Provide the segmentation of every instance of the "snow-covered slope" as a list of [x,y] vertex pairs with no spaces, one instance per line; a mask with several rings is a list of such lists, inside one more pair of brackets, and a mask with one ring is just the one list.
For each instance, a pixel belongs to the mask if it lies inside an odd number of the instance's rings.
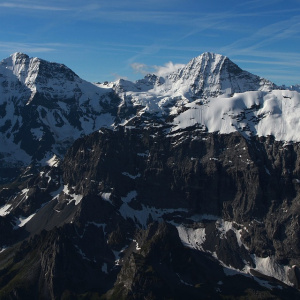
[[181,106],[196,99],[205,99],[209,97],[216,97],[223,94],[230,96],[235,93],[242,93],[248,91],[270,91],[276,87],[276,85],[265,79],[242,70],[228,58],[219,54],[209,53],[205,53],[193,59],[184,67],[164,77],[158,77],[155,75],[148,75],[142,80],[137,81],[135,84],[124,80],[119,80],[115,86],[115,90],[124,97],[131,100],[134,105],[140,105],[144,106],[146,111],[153,112],[153,111],[165,114],[170,112],[174,112],[174,108]]
[[133,82],[120,79],[116,82],[107,84],[92,84],[81,79],[71,70],[62,64],[52,63],[20,53],[16,53],[0,62],[0,141],[1,145],[0,164],[4,167],[27,165],[32,162],[47,163],[53,156],[62,157],[70,145],[78,138],[104,127],[114,127],[118,125],[137,126],[148,126],[156,121],[171,128],[171,132],[194,126],[213,132],[228,133],[239,130],[249,135],[274,135],[277,140],[292,141],[300,141],[298,135],[299,95],[297,91],[281,90],[269,81],[242,70],[225,56],[212,53],[205,53],[193,59],[184,67],[163,77],[151,74],[140,80]]
[[0,63],[0,135],[1,151],[4,164],[19,163],[30,163],[33,159],[46,161],[55,154],[60,155],[64,153],[69,145],[76,139],[82,135],[86,135],[103,126],[109,126],[114,123],[113,115],[119,101],[111,88],[102,88],[79,78],[75,73],[62,64],[52,63],[36,58],[30,58],[26,55],[21,53],[15,53]]
[[[273,135],[276,140],[299,142],[300,138],[299,134],[300,126],[299,120],[300,110],[300,95],[297,90],[281,89],[271,82],[241,69],[226,57],[218,54],[205,53],[190,61],[185,67],[162,78],[155,75],[148,75],[134,84],[123,79],[115,83],[114,88],[121,98],[135,106],[140,106],[139,116],[147,112],[167,119],[171,116],[173,120],[169,123],[172,127],[171,132],[195,126],[210,132],[217,132],[224,134],[239,131],[248,136],[256,135],[263,136]],[[125,124],[130,125],[132,118]]]
[[228,58],[222,55],[211,53],[205,53],[193,59],[182,69],[177,72],[173,73],[168,76],[169,81],[172,82],[175,89],[180,90],[180,86],[184,96],[192,98],[199,97],[204,98],[218,95],[226,93],[228,94],[256,90],[262,90],[266,91],[274,88],[274,84],[269,81],[252,74],[241,69]]
[[222,96],[214,98],[209,98],[204,101],[195,101],[185,106],[185,111],[176,116],[171,124],[173,125],[172,132],[181,129],[193,126],[203,127],[209,132],[218,132],[221,134],[227,134],[235,131],[239,131],[248,136],[256,135],[261,136],[273,135],[276,140],[291,142],[299,142],[300,138],[299,134],[300,128],[300,122],[299,118],[300,112],[300,95],[297,91],[281,90],[274,90],[269,92],[257,91],[252,91],[234,94],[232,97]]

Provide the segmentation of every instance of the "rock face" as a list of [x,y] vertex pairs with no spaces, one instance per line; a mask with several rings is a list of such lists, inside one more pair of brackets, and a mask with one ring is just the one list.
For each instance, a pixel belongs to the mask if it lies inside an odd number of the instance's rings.
[[[23,231],[23,235],[39,234],[19,247],[6,249],[0,258],[10,265],[4,268],[3,274],[9,274],[15,263],[15,257],[11,263],[8,258],[18,256],[22,263],[18,272],[22,273],[29,254],[37,268],[32,273],[41,274],[52,273],[51,277],[44,277],[42,282],[35,277],[29,280],[28,286],[35,287],[36,295],[47,294],[49,300],[65,295],[82,295],[92,291],[109,299],[139,299],[144,295],[157,300],[160,296],[179,299],[188,294],[192,300],[204,295],[230,295],[230,286],[241,280],[243,284],[236,292],[238,296],[246,292],[252,298],[254,291],[261,291],[262,297],[296,297],[298,292],[284,284],[298,287],[299,248],[299,182],[298,144],[286,145],[271,138],[255,138],[248,140],[238,133],[229,135],[211,134],[195,130],[167,136],[163,134],[166,128],[147,130],[118,128],[119,130],[103,130],[77,140],[67,153],[61,165],[53,168],[48,167],[31,179],[26,181],[26,191],[15,192],[8,204],[12,205],[9,213],[3,219],[28,220],[21,228],[22,220],[11,232]],[[23,279],[19,279],[11,285],[2,285],[3,295],[12,295],[16,289],[21,296],[27,293],[23,288]],[[38,256],[31,253],[38,247],[35,243],[41,244]],[[81,282],[81,288],[77,289],[77,279]],[[21,240],[17,234],[14,241]],[[29,293],[30,297],[39,297]]]
[[[19,176],[14,180],[0,186],[0,299],[9,299],[245,299],[298,299],[300,295],[300,216],[300,143],[276,140],[272,135],[266,136],[255,134],[252,118],[260,114],[268,98],[275,109],[274,95],[288,96],[294,105],[298,102],[297,93],[288,91],[265,91],[261,80],[241,70],[224,57],[206,53],[190,62],[188,66],[177,73],[165,78],[149,76],[131,86],[131,93],[124,94],[129,85],[126,81],[98,86],[89,84],[91,90],[106,89],[97,114],[91,111],[88,123],[94,118],[104,118],[107,113],[114,117],[114,127],[100,127],[89,134],[76,125],[80,137],[59,157],[53,157],[47,165],[42,166],[41,160],[35,159],[36,163],[15,170]],[[61,107],[64,103],[80,107],[84,95],[72,100],[52,96],[46,101],[46,87],[49,82],[38,79],[40,74],[62,72],[57,78],[62,82],[73,82],[83,89],[82,81],[64,66],[40,61],[34,87],[29,82],[35,60],[21,54],[16,54],[6,61],[7,67],[13,66],[18,82],[28,89],[28,96],[36,88],[43,96],[45,103],[36,106],[37,112],[48,104],[49,99]],[[165,84],[170,81],[194,80],[196,65],[205,80],[197,82],[202,91],[201,98],[180,106],[174,102],[166,115],[157,111],[149,112],[143,103],[137,104],[134,94]],[[190,119],[200,106],[210,105],[216,119],[224,117],[216,108],[214,101],[247,101],[247,106],[235,114],[237,106],[231,105],[233,112],[232,122],[252,124],[247,130],[238,129],[227,132],[213,131],[208,119],[198,123]],[[230,86],[240,81],[239,92],[243,92],[241,82],[248,82],[247,89],[257,89],[237,96],[215,96],[227,86],[228,73],[231,73]],[[24,148],[31,161],[46,149],[57,149],[57,140],[53,139],[50,148],[45,147],[42,139],[37,142],[36,156]],[[254,99],[261,102],[258,106],[248,108]],[[35,95],[25,107],[30,107],[36,100]],[[48,110],[45,119],[54,113],[54,108]],[[54,126],[49,122],[49,131],[52,135]],[[156,98],[157,108],[162,98]],[[252,96],[262,95],[259,100]],[[6,108],[2,118],[7,116]]]
[[37,58],[29,58],[26,54],[16,53],[0,63],[0,140],[2,145],[0,156],[1,167],[6,168],[23,167],[31,163],[40,163],[44,164],[54,156],[61,157],[65,154],[66,150],[76,139],[82,135],[90,133],[104,125],[115,122],[113,115],[117,115],[116,106],[120,101],[111,89],[103,89],[81,79],[72,71],[65,66],[60,64],[47,62]]

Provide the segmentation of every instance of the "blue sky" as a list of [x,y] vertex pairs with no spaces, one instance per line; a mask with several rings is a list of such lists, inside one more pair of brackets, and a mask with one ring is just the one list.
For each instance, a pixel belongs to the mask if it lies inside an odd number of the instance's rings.
[[289,85],[300,83],[300,0],[270,0],[228,1],[214,0],[207,1],[193,0],[87,0],[83,1],[75,0],[46,1],[28,0],[13,0],[9,1],[0,1],[0,60],[17,51],[23,52],[31,56],[65,64],[84,79],[91,81],[112,81],[121,77],[135,80],[143,77],[146,72],[162,72],[188,62],[192,58],[208,51],[222,54],[227,56],[242,68],[279,84]]

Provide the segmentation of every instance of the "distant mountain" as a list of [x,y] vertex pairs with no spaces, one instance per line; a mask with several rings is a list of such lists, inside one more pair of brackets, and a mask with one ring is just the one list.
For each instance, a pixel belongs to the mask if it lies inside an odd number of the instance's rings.
[[12,166],[25,165],[34,162],[46,162],[52,158],[55,153],[59,158],[65,153],[67,148],[79,137],[92,132],[103,126],[114,124],[114,117],[117,113],[117,106],[119,99],[112,89],[102,89],[79,78],[75,73],[65,66],[60,64],[47,62],[37,58],[29,58],[26,54],[16,53],[0,63],[0,85],[1,89],[0,116],[1,166]]
[[[154,75],[149,75],[135,83],[122,80],[106,85],[96,85],[82,80],[72,71],[65,66],[60,64],[47,62],[37,58],[29,58],[26,54],[16,53],[0,63],[1,98],[0,109],[0,138],[2,145],[0,162],[3,167],[13,167],[24,166],[34,162],[44,164],[55,155],[59,158],[63,156],[67,148],[79,137],[90,133],[104,126],[113,128],[119,124],[125,124],[148,113],[158,116],[163,115],[162,122],[170,115],[178,114],[186,104],[196,99],[206,99],[224,94],[228,96],[248,91],[261,91],[266,93],[277,87],[270,82],[242,70],[225,56],[209,53],[205,53],[189,62],[185,67],[163,78],[159,78]],[[263,98],[262,94],[253,94],[252,105],[260,101],[255,98]]]
[[159,96],[167,96],[170,94],[184,97],[191,100],[201,98],[214,97],[223,94],[227,94],[240,93],[248,91],[269,91],[278,87],[275,84],[265,79],[250,73],[241,69],[228,58],[222,55],[211,53],[205,53],[193,59],[184,67],[164,77],[158,77],[155,75],[148,75],[142,80],[137,81],[135,85],[128,83],[127,87],[123,83],[123,91],[129,91],[133,90],[142,92],[151,90]]
[[193,59],[183,68],[169,75],[168,80],[173,90],[182,91],[183,96],[187,98],[194,99],[213,97],[226,93],[227,94],[242,93],[248,91],[269,91],[277,87],[275,85],[267,80],[242,70],[228,58],[219,54],[209,53],[204,53],[201,55]]
[[49,62],[17,52],[0,63],[0,299],[245,299],[300,299],[300,121],[300,94],[295,90],[279,87],[267,80],[242,70],[225,56],[211,53],[205,53],[193,59],[184,67],[163,77],[151,74],[135,82],[123,80],[94,84],[84,81],[64,65]]
[[295,91],[300,92],[300,84],[296,84],[298,85],[293,85],[288,88],[289,89]]

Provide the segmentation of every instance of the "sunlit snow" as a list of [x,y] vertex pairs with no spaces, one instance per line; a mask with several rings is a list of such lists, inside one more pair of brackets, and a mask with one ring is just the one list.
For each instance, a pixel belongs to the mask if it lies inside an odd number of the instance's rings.
[[231,97],[220,96],[216,98],[209,98],[203,105],[196,101],[186,105],[188,109],[174,118],[173,122],[174,126],[172,130],[174,131],[196,125],[201,125],[206,126],[208,132],[218,132],[222,134],[226,134],[237,131],[244,131],[246,135],[252,134],[260,136],[264,136],[273,135],[276,140],[300,142],[300,137],[298,133],[300,129],[300,121],[299,117],[300,111],[300,94],[294,91],[279,90],[275,90],[270,92],[254,91],[236,94]]
[[81,201],[83,197],[83,195],[75,194],[74,192],[72,195],[69,189],[68,185],[65,185],[63,189],[64,190],[62,191],[72,199],[67,199],[68,203],[69,204],[74,201],[75,201],[75,205],[78,205]]
[[0,208],[0,216],[4,216],[10,213],[11,204],[8,204],[4,205],[4,206]]
[[19,217],[16,221],[16,223],[14,229],[17,229],[24,226],[27,223],[34,217],[36,213],[34,213],[29,216],[25,218],[26,217]]

